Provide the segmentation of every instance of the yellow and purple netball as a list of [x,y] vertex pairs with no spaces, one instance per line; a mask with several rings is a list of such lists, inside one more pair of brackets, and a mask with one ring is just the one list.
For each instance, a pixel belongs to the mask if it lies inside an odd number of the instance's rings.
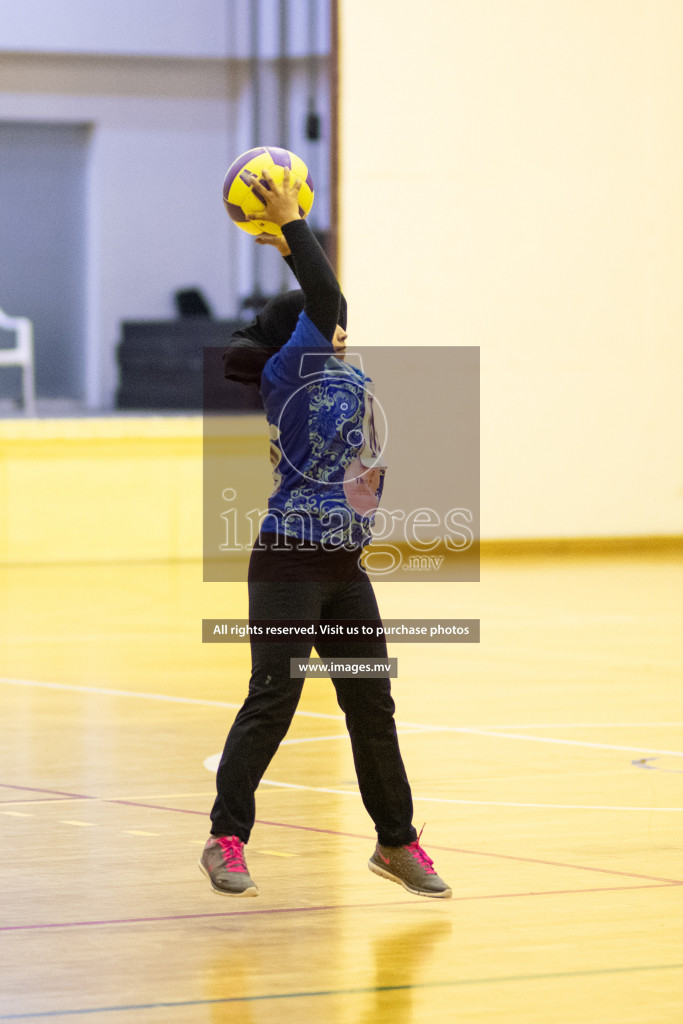
[[263,204],[254,194],[249,186],[249,172],[258,176],[261,186],[268,191],[268,186],[262,176],[263,169],[268,171],[276,185],[282,185],[285,167],[290,169],[290,181],[299,178],[303,184],[299,193],[299,212],[302,217],[307,216],[313,204],[314,196],[313,183],[307,167],[303,160],[287,149],[275,147],[258,147],[241,154],[228,169],[223,186],[223,201],[228,214],[238,227],[250,234],[258,235],[264,233],[281,235],[280,226],[266,220],[247,220],[247,214],[263,211]]

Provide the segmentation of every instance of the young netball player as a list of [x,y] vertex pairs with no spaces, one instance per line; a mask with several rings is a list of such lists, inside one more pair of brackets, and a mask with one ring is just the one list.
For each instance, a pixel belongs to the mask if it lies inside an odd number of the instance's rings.
[[[325,254],[298,210],[299,181],[291,181],[287,169],[280,188],[264,170],[267,191],[254,178],[251,187],[266,208],[251,219],[268,219],[282,228],[282,238],[260,237],[259,244],[274,244],[291,264],[302,290],[273,298],[253,325],[233,340],[226,353],[226,376],[243,381],[258,380],[270,430],[275,489],[249,560],[248,581],[250,623],[293,619],[310,623],[356,620],[382,625],[373,587],[358,558],[371,537],[372,514],[381,494],[384,469],[379,463],[372,413],[371,382],[361,371],[344,363],[346,313],[338,282]],[[212,827],[199,864],[216,892],[236,896],[256,896],[259,890],[249,874],[244,854],[255,820],[255,791],[288,729],[301,695],[304,679],[290,677],[290,658],[308,659],[312,642],[294,638],[264,642],[251,633],[252,669],[247,696],[229,733],[217,773],[217,795],[211,814]],[[438,876],[413,827],[411,792],[398,744],[389,678],[332,678],[349,733],[361,797],[377,831],[377,845],[367,865],[373,872],[404,886],[410,893],[432,897],[451,897],[451,888]],[[323,658],[387,658],[385,639],[315,640],[316,652]]]

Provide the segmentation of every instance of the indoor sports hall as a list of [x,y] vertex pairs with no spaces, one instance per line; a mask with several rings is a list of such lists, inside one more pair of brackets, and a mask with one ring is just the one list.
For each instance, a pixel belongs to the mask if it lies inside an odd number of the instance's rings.
[[[681,305],[683,7],[675,0],[430,0],[421,6],[388,0],[0,0],[0,1021],[171,1024],[678,1024],[683,1017],[683,738]],[[391,572],[374,562],[373,586],[388,636],[396,726],[421,843],[452,896],[419,896],[367,869],[378,837],[360,790],[345,720],[330,677],[307,677],[293,721],[256,790],[256,825],[244,850],[258,899],[216,893],[197,865],[209,835],[220,753],[250,686],[250,642],[230,627],[249,622],[247,513],[272,492],[272,436],[256,386],[223,379],[226,341],[295,281],[281,259],[227,217],[221,194],[226,171],[241,153],[270,145],[300,157],[316,189],[307,220],[335,270],[348,305],[347,361],[371,370],[387,474],[381,508],[404,510],[368,548],[397,556]],[[410,521],[420,544],[400,531]]]

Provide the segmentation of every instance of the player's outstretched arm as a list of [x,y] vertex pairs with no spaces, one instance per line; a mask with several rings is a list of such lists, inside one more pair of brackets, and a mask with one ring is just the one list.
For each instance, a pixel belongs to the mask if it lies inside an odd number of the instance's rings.
[[322,248],[299,212],[298,194],[302,184],[298,178],[292,183],[289,169],[285,167],[282,187],[277,186],[268,172],[263,170],[263,178],[269,188],[265,190],[254,174],[250,188],[265,206],[263,210],[248,216],[252,220],[270,220],[281,228],[285,242],[291,253],[294,272],[304,293],[304,312],[329,342],[334,336],[339,318],[341,291],[334,272]]

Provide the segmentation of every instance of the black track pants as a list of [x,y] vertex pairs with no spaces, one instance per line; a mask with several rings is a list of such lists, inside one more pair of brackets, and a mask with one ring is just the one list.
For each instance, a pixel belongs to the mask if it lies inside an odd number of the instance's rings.
[[[217,797],[211,813],[213,835],[235,835],[247,843],[255,821],[255,790],[289,728],[303,688],[303,680],[290,678],[290,657],[309,658],[312,642],[298,639],[264,643],[251,636],[252,670],[247,697],[229,732],[217,774]],[[339,705],[346,719],[361,796],[383,846],[400,846],[418,838],[412,823],[412,796],[398,745],[389,678],[333,679]],[[318,552],[309,557],[296,550],[291,556],[265,548],[251,552],[248,583],[250,620],[282,619],[307,621],[358,619],[381,622],[372,583],[354,558],[343,555],[329,572],[329,555]],[[315,648],[320,658],[387,658],[386,642],[383,638],[360,641],[316,641]],[[310,571],[326,560],[323,572]],[[310,680],[309,685],[326,685],[323,681]]]

